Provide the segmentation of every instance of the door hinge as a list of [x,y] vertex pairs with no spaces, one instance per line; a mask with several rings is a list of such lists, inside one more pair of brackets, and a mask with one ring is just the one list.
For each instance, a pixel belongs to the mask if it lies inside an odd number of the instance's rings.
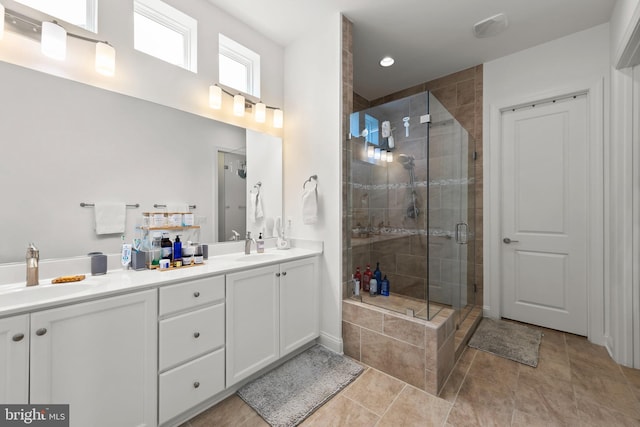
[[473,159],[475,162],[478,158],[478,153],[479,152],[475,151],[473,153]]

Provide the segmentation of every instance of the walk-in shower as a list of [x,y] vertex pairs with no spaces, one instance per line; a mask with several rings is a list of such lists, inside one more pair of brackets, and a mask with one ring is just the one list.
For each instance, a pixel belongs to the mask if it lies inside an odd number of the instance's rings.
[[475,199],[474,184],[474,140],[431,93],[426,92],[353,113],[350,118],[351,144],[348,215],[351,230],[347,264],[354,275],[358,267],[362,275],[369,264],[372,271],[377,267],[390,283],[390,296],[373,295],[364,292],[350,297],[366,303],[430,321],[443,307],[457,310],[456,323],[460,323],[475,303],[474,272],[475,231],[474,222]]

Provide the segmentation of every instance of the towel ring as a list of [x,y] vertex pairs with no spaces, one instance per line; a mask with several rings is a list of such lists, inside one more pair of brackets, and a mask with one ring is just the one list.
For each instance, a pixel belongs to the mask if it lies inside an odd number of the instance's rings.
[[312,180],[318,181],[318,176],[316,175],[311,175],[303,184],[303,189],[307,188],[306,187],[306,184],[312,182]]

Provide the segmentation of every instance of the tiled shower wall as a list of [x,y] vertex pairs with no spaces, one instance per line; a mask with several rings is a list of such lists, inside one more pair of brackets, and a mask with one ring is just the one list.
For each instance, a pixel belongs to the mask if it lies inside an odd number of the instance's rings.
[[482,306],[483,284],[483,213],[482,122],[482,98],[483,66],[479,65],[370,101],[353,92],[352,23],[343,17],[343,156],[343,187],[343,206],[345,210],[343,217],[343,245],[344,249],[343,260],[343,271],[344,293],[346,297],[347,282],[352,272],[352,266],[348,264],[350,245],[350,231],[355,224],[350,212],[347,208],[350,204],[348,187],[351,174],[351,155],[350,142],[347,138],[349,130],[349,114],[354,111],[359,111],[374,106],[383,104],[426,91],[431,92],[475,140],[477,159],[475,163],[475,203],[468,203],[474,210],[468,214],[475,216],[475,260],[468,260],[474,263],[473,268],[466,269],[475,275],[474,282],[477,286],[476,305]]

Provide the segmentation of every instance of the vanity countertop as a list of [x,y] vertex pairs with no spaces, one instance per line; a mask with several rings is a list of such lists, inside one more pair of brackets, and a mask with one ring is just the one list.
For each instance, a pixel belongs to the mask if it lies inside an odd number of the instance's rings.
[[0,317],[36,311],[91,299],[100,298],[157,287],[188,280],[229,273],[304,258],[321,254],[323,249],[294,247],[287,250],[267,249],[263,254],[253,253],[245,256],[244,252],[210,256],[204,265],[163,271],[155,270],[110,270],[106,275],[98,276],[87,275],[83,281],[59,284],[51,284],[51,278],[41,278],[38,286],[26,287],[24,282],[4,285],[0,286]]

